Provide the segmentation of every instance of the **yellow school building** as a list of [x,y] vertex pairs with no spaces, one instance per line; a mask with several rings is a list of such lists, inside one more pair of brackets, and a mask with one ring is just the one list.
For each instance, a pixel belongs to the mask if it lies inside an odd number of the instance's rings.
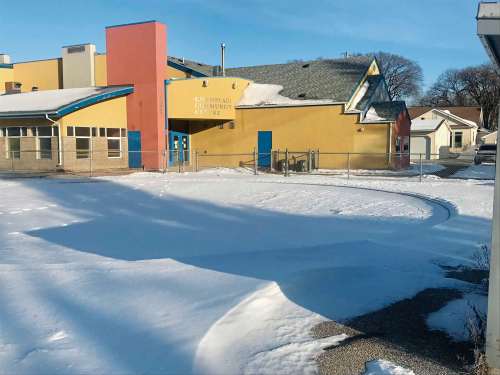
[[90,166],[95,170],[139,168],[149,170],[160,170],[180,163],[189,164],[194,162],[194,154],[204,166],[236,167],[249,162],[256,152],[260,169],[276,168],[282,164],[286,149],[290,155],[318,150],[322,160],[315,166],[322,168],[345,168],[347,152],[351,168],[401,168],[408,165],[410,119],[404,102],[391,100],[380,68],[375,58],[358,57],[233,68],[222,68],[167,55],[165,25],[151,21],[106,28],[107,53],[97,53],[93,44],[63,46],[60,57],[53,59],[12,63],[7,55],[0,55],[0,169],[57,169],[68,171],[88,170]]

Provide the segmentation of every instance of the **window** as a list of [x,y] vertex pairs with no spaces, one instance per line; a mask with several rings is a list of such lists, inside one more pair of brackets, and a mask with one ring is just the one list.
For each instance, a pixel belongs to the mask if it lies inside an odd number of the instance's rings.
[[99,136],[101,137],[105,137],[106,135],[106,129],[104,128],[100,128],[99,131]]
[[463,133],[461,132],[456,132],[454,135],[454,147],[457,148],[461,148],[463,143],[462,144],[463,137]]
[[67,136],[71,137],[74,136],[74,127],[71,127],[71,126],[67,128]]
[[403,137],[403,152],[408,152],[409,150],[409,145],[410,145],[409,143],[410,137],[406,136],[407,137]]
[[75,127],[75,136],[78,137],[90,137],[91,132],[91,128],[87,127]]
[[96,137],[96,134],[97,130],[94,126],[91,131],[92,131],[92,137]]
[[11,127],[7,128],[7,135],[10,137],[17,137],[21,136],[21,131],[19,127]]
[[14,138],[8,138],[8,158],[16,159],[20,159],[20,139],[21,138],[18,137]]
[[35,133],[32,134],[34,135],[38,135],[40,137],[51,137],[52,135],[52,128],[50,127],[38,127],[37,132],[37,134]]
[[38,150],[39,150],[38,154],[38,158],[41,159],[48,159],[48,160],[52,159],[52,141],[51,137],[39,137],[38,140]]
[[120,137],[120,129],[111,128],[107,128],[107,137],[109,138],[113,138]]
[[396,153],[400,153],[401,151],[401,137],[398,136],[396,139],[396,143],[395,148]]
[[87,159],[89,158],[90,150],[90,138],[81,138],[77,137],[76,140],[76,158],[79,159]]
[[127,136],[126,133],[126,129],[122,128],[121,131],[121,137],[126,137]]
[[108,154],[108,158],[120,158],[121,156],[121,129],[111,128],[107,128],[106,131],[107,136]]

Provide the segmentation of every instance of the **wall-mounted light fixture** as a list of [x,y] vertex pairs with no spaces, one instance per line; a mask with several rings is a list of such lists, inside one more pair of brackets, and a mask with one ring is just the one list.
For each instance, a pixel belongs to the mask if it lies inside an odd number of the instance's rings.
[[237,86],[236,82],[233,82],[232,85],[232,89],[236,89],[237,87]]
[[208,80],[203,80],[203,82],[202,86],[204,87],[208,87]]

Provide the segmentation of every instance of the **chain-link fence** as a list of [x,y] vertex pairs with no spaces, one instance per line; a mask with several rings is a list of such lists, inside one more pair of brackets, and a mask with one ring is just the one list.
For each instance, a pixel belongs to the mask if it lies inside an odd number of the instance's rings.
[[268,152],[259,152],[255,149],[249,152],[229,153],[208,153],[195,150],[135,151],[125,151],[118,149],[76,149],[60,151],[52,149],[26,150],[22,149],[5,151],[0,154],[0,171],[31,174],[36,173],[71,173],[91,176],[106,174],[128,173],[132,171],[196,172],[211,168],[242,168],[254,173],[274,173],[286,176],[297,174],[341,175],[347,178],[358,176],[376,176],[395,177],[399,176],[420,177],[430,174],[444,174],[443,170],[451,171],[469,166],[474,162],[474,154],[451,154],[444,157],[438,154],[400,153],[354,153],[326,152],[318,150],[299,151],[295,150],[272,150]]

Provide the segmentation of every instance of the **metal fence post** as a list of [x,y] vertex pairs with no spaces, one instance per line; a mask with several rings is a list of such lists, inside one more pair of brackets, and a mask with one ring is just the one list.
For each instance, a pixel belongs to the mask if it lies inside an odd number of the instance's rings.
[[90,143],[89,141],[90,146],[89,163],[90,168],[89,175],[91,178],[92,176],[92,157],[93,151],[92,142],[92,138],[90,138]]
[[255,147],[253,152],[254,156],[254,175],[257,175],[257,162],[258,156],[256,148]]
[[272,148],[270,151],[270,172],[272,173],[274,169],[273,162],[274,156],[273,158],[274,154]]
[[195,152],[195,162],[196,172],[200,171],[199,170],[199,154],[197,149]]
[[350,153],[347,153],[347,179],[350,180]]
[[288,172],[289,164],[288,166],[289,162],[288,161],[289,157],[288,150],[286,147],[285,154],[285,177],[288,177],[289,175],[289,170]]
[[419,182],[422,182],[423,171],[422,158],[422,153],[420,153],[419,156]]

